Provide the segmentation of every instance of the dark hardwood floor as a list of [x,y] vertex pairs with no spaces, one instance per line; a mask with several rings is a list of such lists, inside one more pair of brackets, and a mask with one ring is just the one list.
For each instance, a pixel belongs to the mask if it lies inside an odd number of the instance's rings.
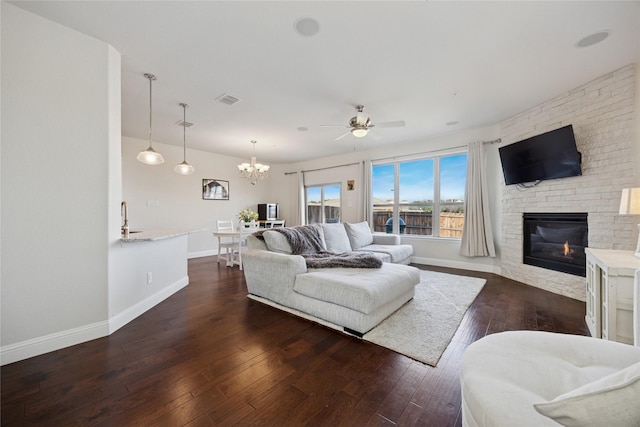
[[242,273],[236,268],[219,267],[212,257],[189,260],[190,285],[110,336],[1,367],[1,422],[3,426],[35,425],[52,426],[137,426],[287,425],[350,426],[390,425],[461,426],[458,372],[462,355],[469,344],[485,335],[505,330],[528,329],[587,335],[583,303],[534,288],[491,274],[418,266],[443,272],[487,278],[487,283],[467,313],[456,335],[436,367],[430,367],[389,350],[342,334],[248,299]]

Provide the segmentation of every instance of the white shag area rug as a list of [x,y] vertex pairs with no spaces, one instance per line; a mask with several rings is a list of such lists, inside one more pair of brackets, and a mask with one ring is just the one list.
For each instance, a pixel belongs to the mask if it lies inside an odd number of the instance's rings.
[[[431,366],[435,366],[457,330],[465,313],[486,283],[484,279],[420,270],[420,283],[415,287],[415,297],[362,337],[362,339],[390,349]],[[272,301],[250,294],[249,298],[266,304],[343,332],[342,327],[291,308],[285,307]]]
[[415,297],[373,329],[364,335],[363,339],[390,349],[431,366],[435,366],[457,330],[467,310],[486,283],[484,279],[420,270],[421,282],[415,287]]

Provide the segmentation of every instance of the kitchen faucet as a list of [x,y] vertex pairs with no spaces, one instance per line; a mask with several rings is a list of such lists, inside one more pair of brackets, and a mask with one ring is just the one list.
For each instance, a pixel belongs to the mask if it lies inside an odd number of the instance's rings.
[[128,213],[127,205],[126,201],[122,201],[121,204],[121,218],[123,218],[123,222],[121,226],[121,233],[125,235],[129,234]]

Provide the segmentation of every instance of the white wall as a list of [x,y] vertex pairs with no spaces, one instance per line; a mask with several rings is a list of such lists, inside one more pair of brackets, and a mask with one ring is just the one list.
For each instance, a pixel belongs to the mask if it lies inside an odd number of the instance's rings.
[[120,59],[108,45],[2,2],[2,244],[2,302],[2,347],[70,330],[87,329],[88,325],[101,325],[93,329],[89,327],[82,336],[87,340],[103,334],[108,310],[107,286],[109,195],[106,191],[109,179],[109,142],[113,134],[110,112],[114,104],[119,105],[119,88],[114,102],[111,84],[115,72],[119,81]]
[[[188,284],[186,251],[187,235],[159,242],[123,246],[120,241],[120,203],[122,199],[120,54],[106,44],[2,2],[2,88],[1,149],[2,153],[1,232],[1,322],[0,363],[5,364],[107,335]],[[154,276],[153,283],[147,283],[146,273],[152,271]]]
[[[129,209],[129,223],[132,230],[139,229],[177,228],[197,230],[202,230],[189,235],[188,242],[189,257],[206,256],[217,252],[217,241],[212,234],[217,220],[227,219],[238,221],[237,215],[240,210],[250,208],[256,211],[258,203],[274,202],[279,203],[284,199],[272,184],[271,177],[252,186],[246,179],[239,177],[237,164],[248,161],[251,153],[247,147],[247,158],[238,158],[189,149],[187,140],[187,161],[195,167],[195,173],[187,176],[180,175],[174,172],[173,167],[182,161],[183,152],[181,147],[154,142],[153,147],[165,157],[165,163],[158,165],[145,165],[136,160],[137,153],[148,146],[148,141],[132,138],[122,137],[122,154],[123,200],[127,201]],[[202,200],[202,179],[219,179],[229,181],[229,200]],[[271,165],[270,175],[282,175],[282,166]]]
[[514,186],[501,185],[503,241],[502,269],[504,276],[547,290],[581,300],[585,300],[585,278],[522,264],[522,212],[588,212],[589,246],[595,248],[629,250],[634,249],[637,236],[635,225],[637,218],[618,215],[621,189],[633,185],[637,169],[638,138],[634,131],[634,119],[637,115],[636,92],[637,70],[633,64],[612,72],[502,122],[503,145],[570,124],[573,125],[578,150],[582,153],[582,168],[583,176],[543,181],[538,186],[524,191]]

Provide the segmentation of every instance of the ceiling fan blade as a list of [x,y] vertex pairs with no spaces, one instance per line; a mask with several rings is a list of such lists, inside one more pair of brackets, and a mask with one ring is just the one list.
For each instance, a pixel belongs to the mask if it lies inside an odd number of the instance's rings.
[[344,127],[348,128],[350,126],[340,125],[319,125],[319,127],[335,127],[346,128]]
[[405,122],[401,120],[399,121],[393,121],[377,123],[374,125],[377,127],[403,127],[405,126]]
[[337,141],[343,138],[351,133],[350,131],[348,132],[347,132],[344,134],[336,138],[335,141]]

